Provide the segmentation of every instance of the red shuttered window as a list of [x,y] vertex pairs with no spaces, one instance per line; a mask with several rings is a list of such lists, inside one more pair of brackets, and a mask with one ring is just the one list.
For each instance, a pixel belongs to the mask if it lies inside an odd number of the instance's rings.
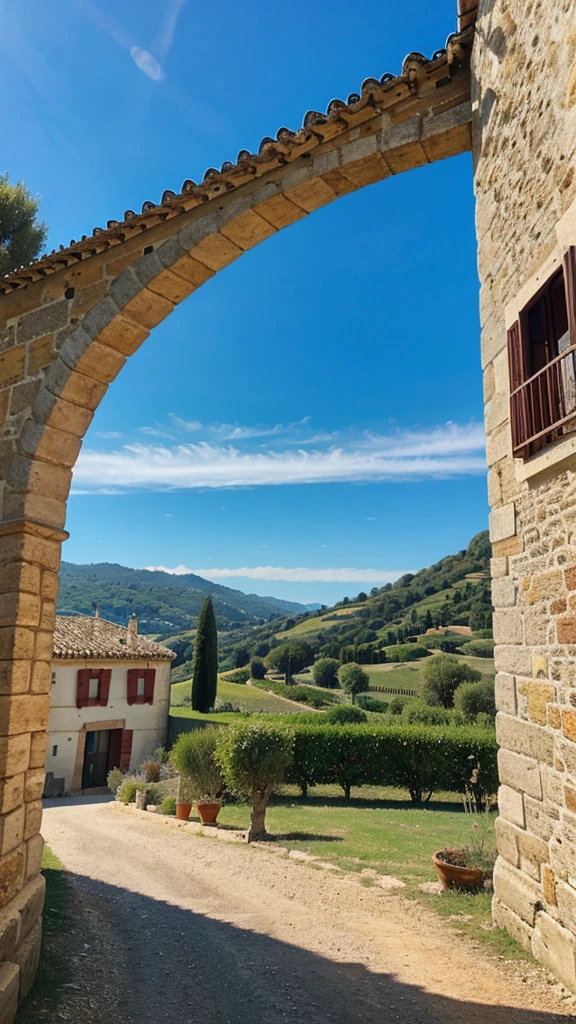
[[109,697],[111,674],[111,669],[80,669],[77,674],[77,685],[76,704],[78,708],[93,706],[107,706]]
[[138,669],[129,669],[127,673],[127,702],[129,705],[138,704],[152,704],[154,699],[155,678],[156,670],[154,669],[136,668]]
[[572,246],[564,258],[562,267],[551,276],[528,304],[520,311],[519,318],[508,331],[508,358],[510,375],[512,444],[514,457],[529,457],[568,432],[576,429],[576,250]]
[[133,730],[128,730],[124,729],[122,732],[122,736],[120,752],[120,762],[119,767],[123,770],[128,770],[130,767],[130,763],[132,750]]

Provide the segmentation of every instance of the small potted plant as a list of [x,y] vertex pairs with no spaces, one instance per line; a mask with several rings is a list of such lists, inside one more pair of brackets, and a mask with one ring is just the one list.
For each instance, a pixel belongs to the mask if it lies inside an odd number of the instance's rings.
[[490,802],[487,801],[484,813],[481,818],[473,822],[470,843],[462,849],[445,848],[434,853],[432,859],[439,879],[444,889],[458,889],[476,891],[482,889],[485,883],[491,880],[496,857],[496,850],[494,842],[493,825]]
[[215,824],[221,805],[221,797],[225,787],[222,772],[214,757],[217,735],[217,728],[207,728],[180,735],[171,752],[171,762],[180,774],[180,785],[189,797],[191,802],[195,802],[202,824]]
[[193,803],[193,797],[191,793],[191,787],[189,781],[185,776],[181,774],[178,781],[178,786],[176,802],[176,818],[179,820],[188,821],[191,812]]

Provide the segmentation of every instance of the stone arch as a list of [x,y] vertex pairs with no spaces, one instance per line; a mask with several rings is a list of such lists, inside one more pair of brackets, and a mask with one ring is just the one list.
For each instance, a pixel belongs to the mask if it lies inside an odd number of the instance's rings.
[[455,36],[429,60],[415,53],[405,59],[401,76],[365,80],[360,93],[331,103],[325,115],[309,111],[297,133],[281,128],[275,139],[263,139],[258,154],[240,153],[237,163],[206,171],[202,185],[187,181],[179,194],[164,192],[161,204],[145,203],[140,214],[127,211],[122,222],[114,222],[0,281],[0,811],[0,918],[10,930],[0,948],[0,1020],[7,1019],[33,976],[39,944],[42,883],[39,872],[42,843],[39,833],[51,678],[51,661],[61,543],[65,536],[65,508],[74,464],[92,416],[108,387],[151,330],[209,278],[266,238],[345,194],[393,175],[471,149],[469,51],[472,38],[465,33]]

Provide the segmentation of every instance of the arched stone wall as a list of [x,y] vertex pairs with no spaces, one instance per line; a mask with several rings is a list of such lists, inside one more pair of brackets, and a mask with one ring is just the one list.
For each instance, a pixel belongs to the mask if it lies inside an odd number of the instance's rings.
[[33,979],[39,950],[42,895],[40,822],[58,572],[72,470],[95,409],[130,355],[144,342],[151,330],[209,278],[271,235],[341,196],[392,175],[471,148],[468,56],[471,39],[457,35],[430,62],[417,53],[406,58],[401,76],[366,80],[359,95],[331,103],[326,115],[309,112],[299,133],[281,129],[276,139],[263,140],[258,154],[241,153],[236,164],[208,171],[201,186],[186,181],[180,194],[165,192],[160,205],[145,203],[140,216],[129,211],[122,222],[109,222],[108,227],[0,281],[0,812],[0,1012],[0,1021],[8,1021]]

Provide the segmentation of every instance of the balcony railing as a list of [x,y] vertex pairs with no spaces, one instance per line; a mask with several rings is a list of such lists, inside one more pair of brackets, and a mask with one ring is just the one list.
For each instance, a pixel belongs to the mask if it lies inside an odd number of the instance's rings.
[[513,453],[516,458],[532,454],[562,435],[568,422],[573,421],[576,430],[576,345],[571,345],[511,393],[511,417]]

